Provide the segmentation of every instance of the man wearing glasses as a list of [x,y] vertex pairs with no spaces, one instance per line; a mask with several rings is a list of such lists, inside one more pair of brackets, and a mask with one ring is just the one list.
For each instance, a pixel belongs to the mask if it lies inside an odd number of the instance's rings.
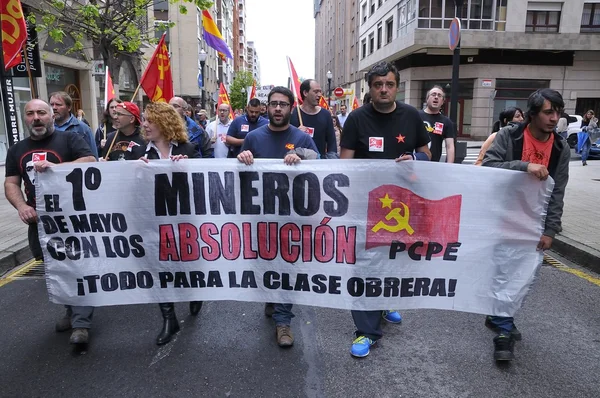
[[[399,74],[396,68],[390,63],[383,61],[372,67],[366,77],[372,101],[350,113],[344,127],[344,131],[341,141],[341,159],[393,159],[397,162],[412,160],[430,160],[431,156],[428,146],[430,139],[417,110],[412,106],[396,101],[399,82]],[[401,323],[402,319],[398,311],[363,311],[353,310],[352,314],[356,328],[355,337],[351,349],[351,355],[355,357],[364,357],[368,355],[371,347],[382,337],[381,319],[391,323]]]
[[231,123],[229,127],[226,139],[226,143],[229,147],[228,158],[234,158],[239,154],[247,134],[252,131],[267,124],[268,120],[260,116],[260,100],[257,98],[252,98],[248,103],[246,109],[246,113],[235,118]]
[[117,130],[109,135],[105,143],[102,157],[106,160],[112,161],[117,160],[136,160],[144,156],[146,147],[146,143],[139,131],[141,122],[140,113],[138,106],[130,102],[122,102],[117,105],[113,125]]
[[454,141],[456,135],[454,125],[450,119],[442,114],[440,111],[445,101],[445,93],[441,87],[436,85],[427,92],[426,99],[426,106],[424,110],[418,111],[430,136],[431,144],[430,148],[432,156],[431,160],[435,162],[439,162],[442,154],[442,145],[445,144],[446,148],[446,163],[454,163],[455,152]]
[[[290,124],[291,106],[294,101],[293,93],[287,88],[279,86],[272,89],[268,96],[268,111],[269,123],[249,133],[245,138],[241,151],[237,157],[239,161],[247,165],[253,165],[254,158],[283,159],[285,164],[292,165],[300,162],[302,158],[307,159],[318,159],[318,150],[310,136]],[[266,313],[271,304],[273,309],[272,317],[276,323],[276,337],[279,347],[289,347],[293,345],[294,339],[290,328],[291,320],[294,316],[292,312],[292,304],[285,304],[277,303],[273,304],[267,303]]]

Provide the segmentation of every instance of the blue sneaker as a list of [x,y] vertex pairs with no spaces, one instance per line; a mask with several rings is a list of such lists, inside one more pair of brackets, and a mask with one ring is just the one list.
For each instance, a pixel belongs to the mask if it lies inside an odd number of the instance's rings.
[[358,336],[353,342],[351,349],[351,356],[360,358],[365,357],[370,353],[370,347],[376,343],[376,340],[373,340],[364,336]]
[[402,318],[399,312],[391,310],[386,310],[382,312],[382,317],[388,322],[392,323],[397,324],[402,322]]

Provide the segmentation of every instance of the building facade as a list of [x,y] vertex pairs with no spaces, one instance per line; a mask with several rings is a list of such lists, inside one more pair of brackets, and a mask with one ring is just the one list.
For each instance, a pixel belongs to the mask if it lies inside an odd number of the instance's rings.
[[400,91],[397,98],[418,108],[424,105],[426,91],[434,85],[440,85],[445,89],[448,100],[444,112],[449,114],[449,99],[451,91],[452,53],[448,47],[448,29],[454,16],[461,18],[461,55],[458,112],[459,136],[485,138],[490,134],[492,125],[501,110],[511,106],[526,107],[527,97],[538,88],[550,87],[561,92],[565,100],[567,112],[581,114],[588,109],[600,110],[600,0],[559,0],[537,1],[513,0],[465,0],[459,16],[453,0],[361,0],[359,6],[359,70],[363,73],[382,59],[392,62],[400,69]]
[[[315,34],[316,41],[315,46],[315,78],[321,85],[326,97],[331,97],[330,102],[333,108],[342,104],[350,105],[355,95],[361,98],[364,83],[363,74],[359,72],[359,58],[358,45],[359,27],[358,0],[314,0]],[[328,91],[332,91],[337,87],[341,87],[345,90],[342,97],[335,97]],[[327,72],[332,72],[331,84],[328,83]]]
[[233,14],[234,40],[235,47],[234,48],[234,71],[248,71],[248,65],[247,43],[246,34],[246,5],[244,0],[234,0],[235,2]]
[[248,66],[248,70],[251,71],[255,82],[260,82],[260,63],[256,48],[253,41],[248,41],[247,44]]

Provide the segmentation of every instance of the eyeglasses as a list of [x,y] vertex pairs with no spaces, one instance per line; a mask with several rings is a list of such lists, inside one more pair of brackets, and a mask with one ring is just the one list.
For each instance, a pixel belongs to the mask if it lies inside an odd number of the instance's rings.
[[288,108],[290,105],[290,103],[281,101],[272,101],[268,103],[269,106],[273,108],[277,108],[277,106],[281,107],[283,109]]

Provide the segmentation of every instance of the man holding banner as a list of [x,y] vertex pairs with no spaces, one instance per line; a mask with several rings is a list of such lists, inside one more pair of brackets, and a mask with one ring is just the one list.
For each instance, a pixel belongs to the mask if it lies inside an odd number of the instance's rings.
[[[428,146],[429,136],[416,109],[411,106],[395,101],[399,83],[399,73],[391,63],[381,62],[372,67],[366,76],[372,101],[349,114],[345,124],[344,132],[341,142],[341,159],[393,159],[397,162],[411,160],[429,160],[431,156]],[[366,357],[370,352],[370,348],[382,335],[381,322],[382,318],[391,323],[400,323],[402,319],[398,311],[361,311],[353,310],[352,314],[357,330],[351,349],[351,355],[355,357]]]
[[[542,180],[552,177],[555,182],[548,206],[544,230],[537,247],[538,250],[550,250],[555,235],[562,230],[561,220],[563,211],[565,189],[569,178],[568,172],[571,152],[569,146],[563,138],[554,131],[564,109],[564,102],[560,93],[548,88],[537,90],[529,96],[525,122],[520,124],[510,124],[499,131],[492,145],[485,155],[482,165],[507,169],[525,171]],[[499,361],[510,361],[514,359],[514,342],[521,339],[521,334],[515,326],[513,317],[487,316],[485,325],[499,334],[494,338],[494,360]]]
[[[74,162],[95,162],[96,160],[89,146],[80,135],[73,132],[64,132],[56,133],[53,117],[53,110],[47,102],[37,99],[28,102],[25,106],[25,114],[24,123],[29,133],[28,137],[9,148],[6,160],[6,177],[4,185],[6,198],[18,211],[21,220],[29,226],[28,238],[30,248],[35,259],[43,262],[43,254],[38,235],[38,216],[36,210],[36,199],[35,184],[36,172],[43,172],[59,163]],[[65,316],[56,323],[56,331],[61,332],[74,328],[69,341],[73,344],[86,344],[88,340],[88,330],[91,326],[94,307],[88,306],[66,306],[67,310]],[[21,190],[21,181],[25,186],[26,200]]]
[[[237,157],[239,161],[247,165],[252,165],[255,158],[265,158],[269,159],[283,158],[286,164],[291,165],[301,162],[301,157],[317,159],[319,151],[311,138],[300,130],[290,124],[291,107],[294,101],[294,96],[289,89],[282,87],[275,87],[268,95],[268,108],[269,124],[258,128],[246,136],[241,151]],[[276,334],[277,342],[280,347],[289,347],[293,345],[294,341],[290,326],[291,320],[294,316],[292,312],[292,304],[274,303],[272,317],[276,323]]]

